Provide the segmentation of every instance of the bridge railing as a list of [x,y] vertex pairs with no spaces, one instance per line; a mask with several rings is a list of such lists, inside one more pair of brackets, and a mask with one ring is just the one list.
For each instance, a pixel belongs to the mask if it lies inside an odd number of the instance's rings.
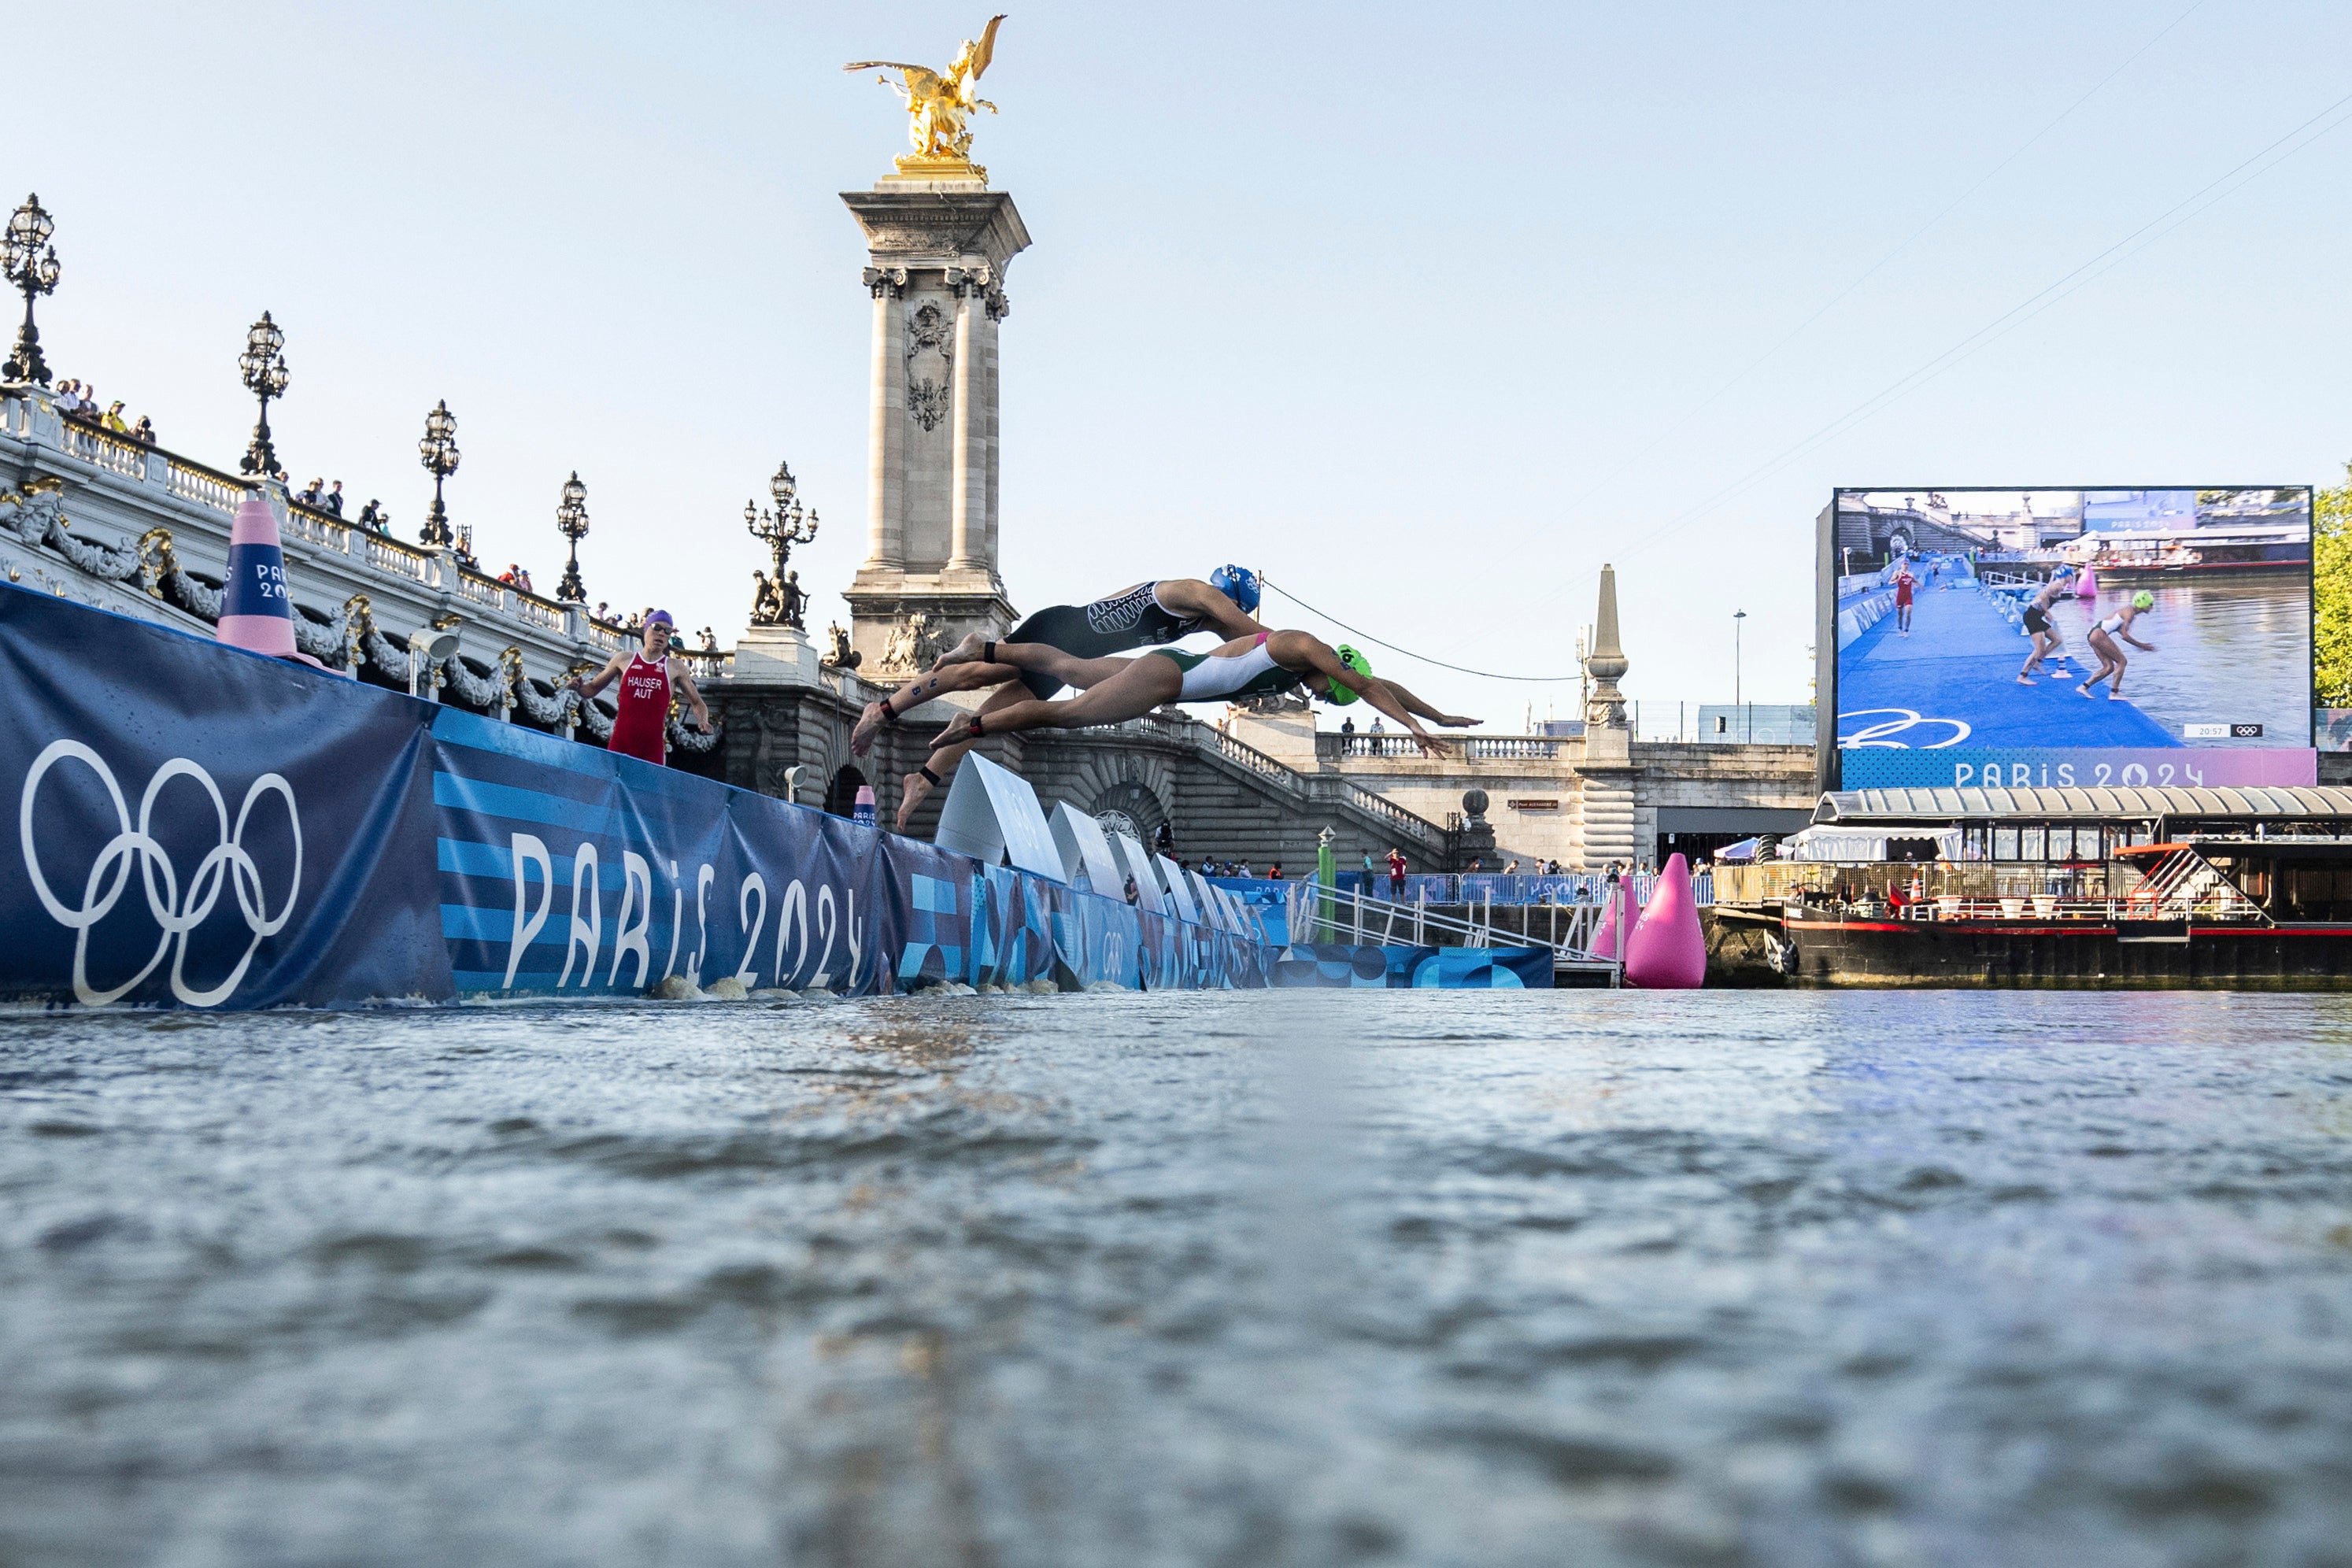
[[1433,910],[1426,903],[1402,904],[1370,897],[1352,888],[1327,888],[1310,879],[1292,885],[1286,897],[1286,920],[1290,942],[1385,945],[1402,942],[1429,946],[1432,934],[1458,936],[1457,946],[1549,947],[1558,966],[1606,971],[1611,986],[1622,984],[1622,964],[1591,951],[1591,943],[1598,939],[1602,911],[1599,905],[1563,910],[1568,928],[1564,936],[1535,935],[1532,930],[1497,933],[1490,922],[1481,922],[1472,910],[1465,919]]

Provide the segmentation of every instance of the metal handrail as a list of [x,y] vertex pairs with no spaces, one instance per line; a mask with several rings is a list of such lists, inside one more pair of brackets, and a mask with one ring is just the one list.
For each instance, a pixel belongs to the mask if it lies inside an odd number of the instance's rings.
[[[1350,931],[1354,944],[1363,946],[1370,929],[1368,917],[1381,920],[1380,946],[1395,934],[1398,920],[1403,919],[1417,946],[1430,929],[1465,936],[1464,945],[1494,945],[1492,925],[1431,912],[1426,906],[1405,906],[1365,896],[1351,889],[1328,887],[1310,879],[1294,884],[1286,896],[1286,916],[1291,942],[1299,942],[1301,929],[1330,932],[1328,940],[1339,940],[1339,923],[1313,908],[1325,903],[1351,911]],[[1513,945],[1549,948],[1556,962],[1586,967],[1603,966],[1610,972],[1612,986],[1622,984],[1622,961],[1573,945],[1574,939],[1589,928],[1595,931],[1604,910],[1599,906],[1574,906],[1579,915],[1571,920],[1569,942],[1556,942],[1528,933],[1511,933],[1518,939]]]

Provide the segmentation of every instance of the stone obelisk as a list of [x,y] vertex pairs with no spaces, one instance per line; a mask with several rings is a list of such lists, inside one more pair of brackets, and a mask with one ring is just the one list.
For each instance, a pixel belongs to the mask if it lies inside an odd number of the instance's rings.
[[867,555],[845,595],[853,612],[853,644],[864,656],[860,672],[886,681],[912,675],[969,631],[999,636],[1015,618],[999,573],[998,333],[1009,308],[1003,282],[1008,263],[1030,240],[1010,195],[987,188],[985,172],[961,159],[900,159],[900,172],[842,198],[862,227],[869,254],[862,280],[872,300]]
[[1586,706],[1583,742],[1578,763],[1578,812],[1573,832],[1586,870],[1600,870],[1613,862],[1633,866],[1637,836],[1633,767],[1624,698],[1618,684],[1631,668],[1621,646],[1614,568],[1605,563],[1601,574],[1593,647],[1584,664],[1592,682]]

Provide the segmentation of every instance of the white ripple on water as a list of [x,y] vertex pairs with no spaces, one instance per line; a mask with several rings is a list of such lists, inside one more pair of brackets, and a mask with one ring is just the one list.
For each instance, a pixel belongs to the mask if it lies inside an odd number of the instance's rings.
[[2311,997],[1356,993],[480,1010],[224,1018],[27,1018],[0,1042],[0,1562],[2336,1562],[2352,1531],[2351,1007]]

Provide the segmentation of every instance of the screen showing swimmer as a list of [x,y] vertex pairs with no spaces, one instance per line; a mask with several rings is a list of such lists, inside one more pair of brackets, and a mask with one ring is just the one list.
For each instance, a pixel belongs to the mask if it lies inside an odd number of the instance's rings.
[[2119,489],[1841,489],[1822,519],[1823,601],[1835,623],[1834,648],[1822,668],[1843,787],[2046,787],[2150,784],[2222,787],[2315,784],[2312,732],[2312,491],[2305,486]]

